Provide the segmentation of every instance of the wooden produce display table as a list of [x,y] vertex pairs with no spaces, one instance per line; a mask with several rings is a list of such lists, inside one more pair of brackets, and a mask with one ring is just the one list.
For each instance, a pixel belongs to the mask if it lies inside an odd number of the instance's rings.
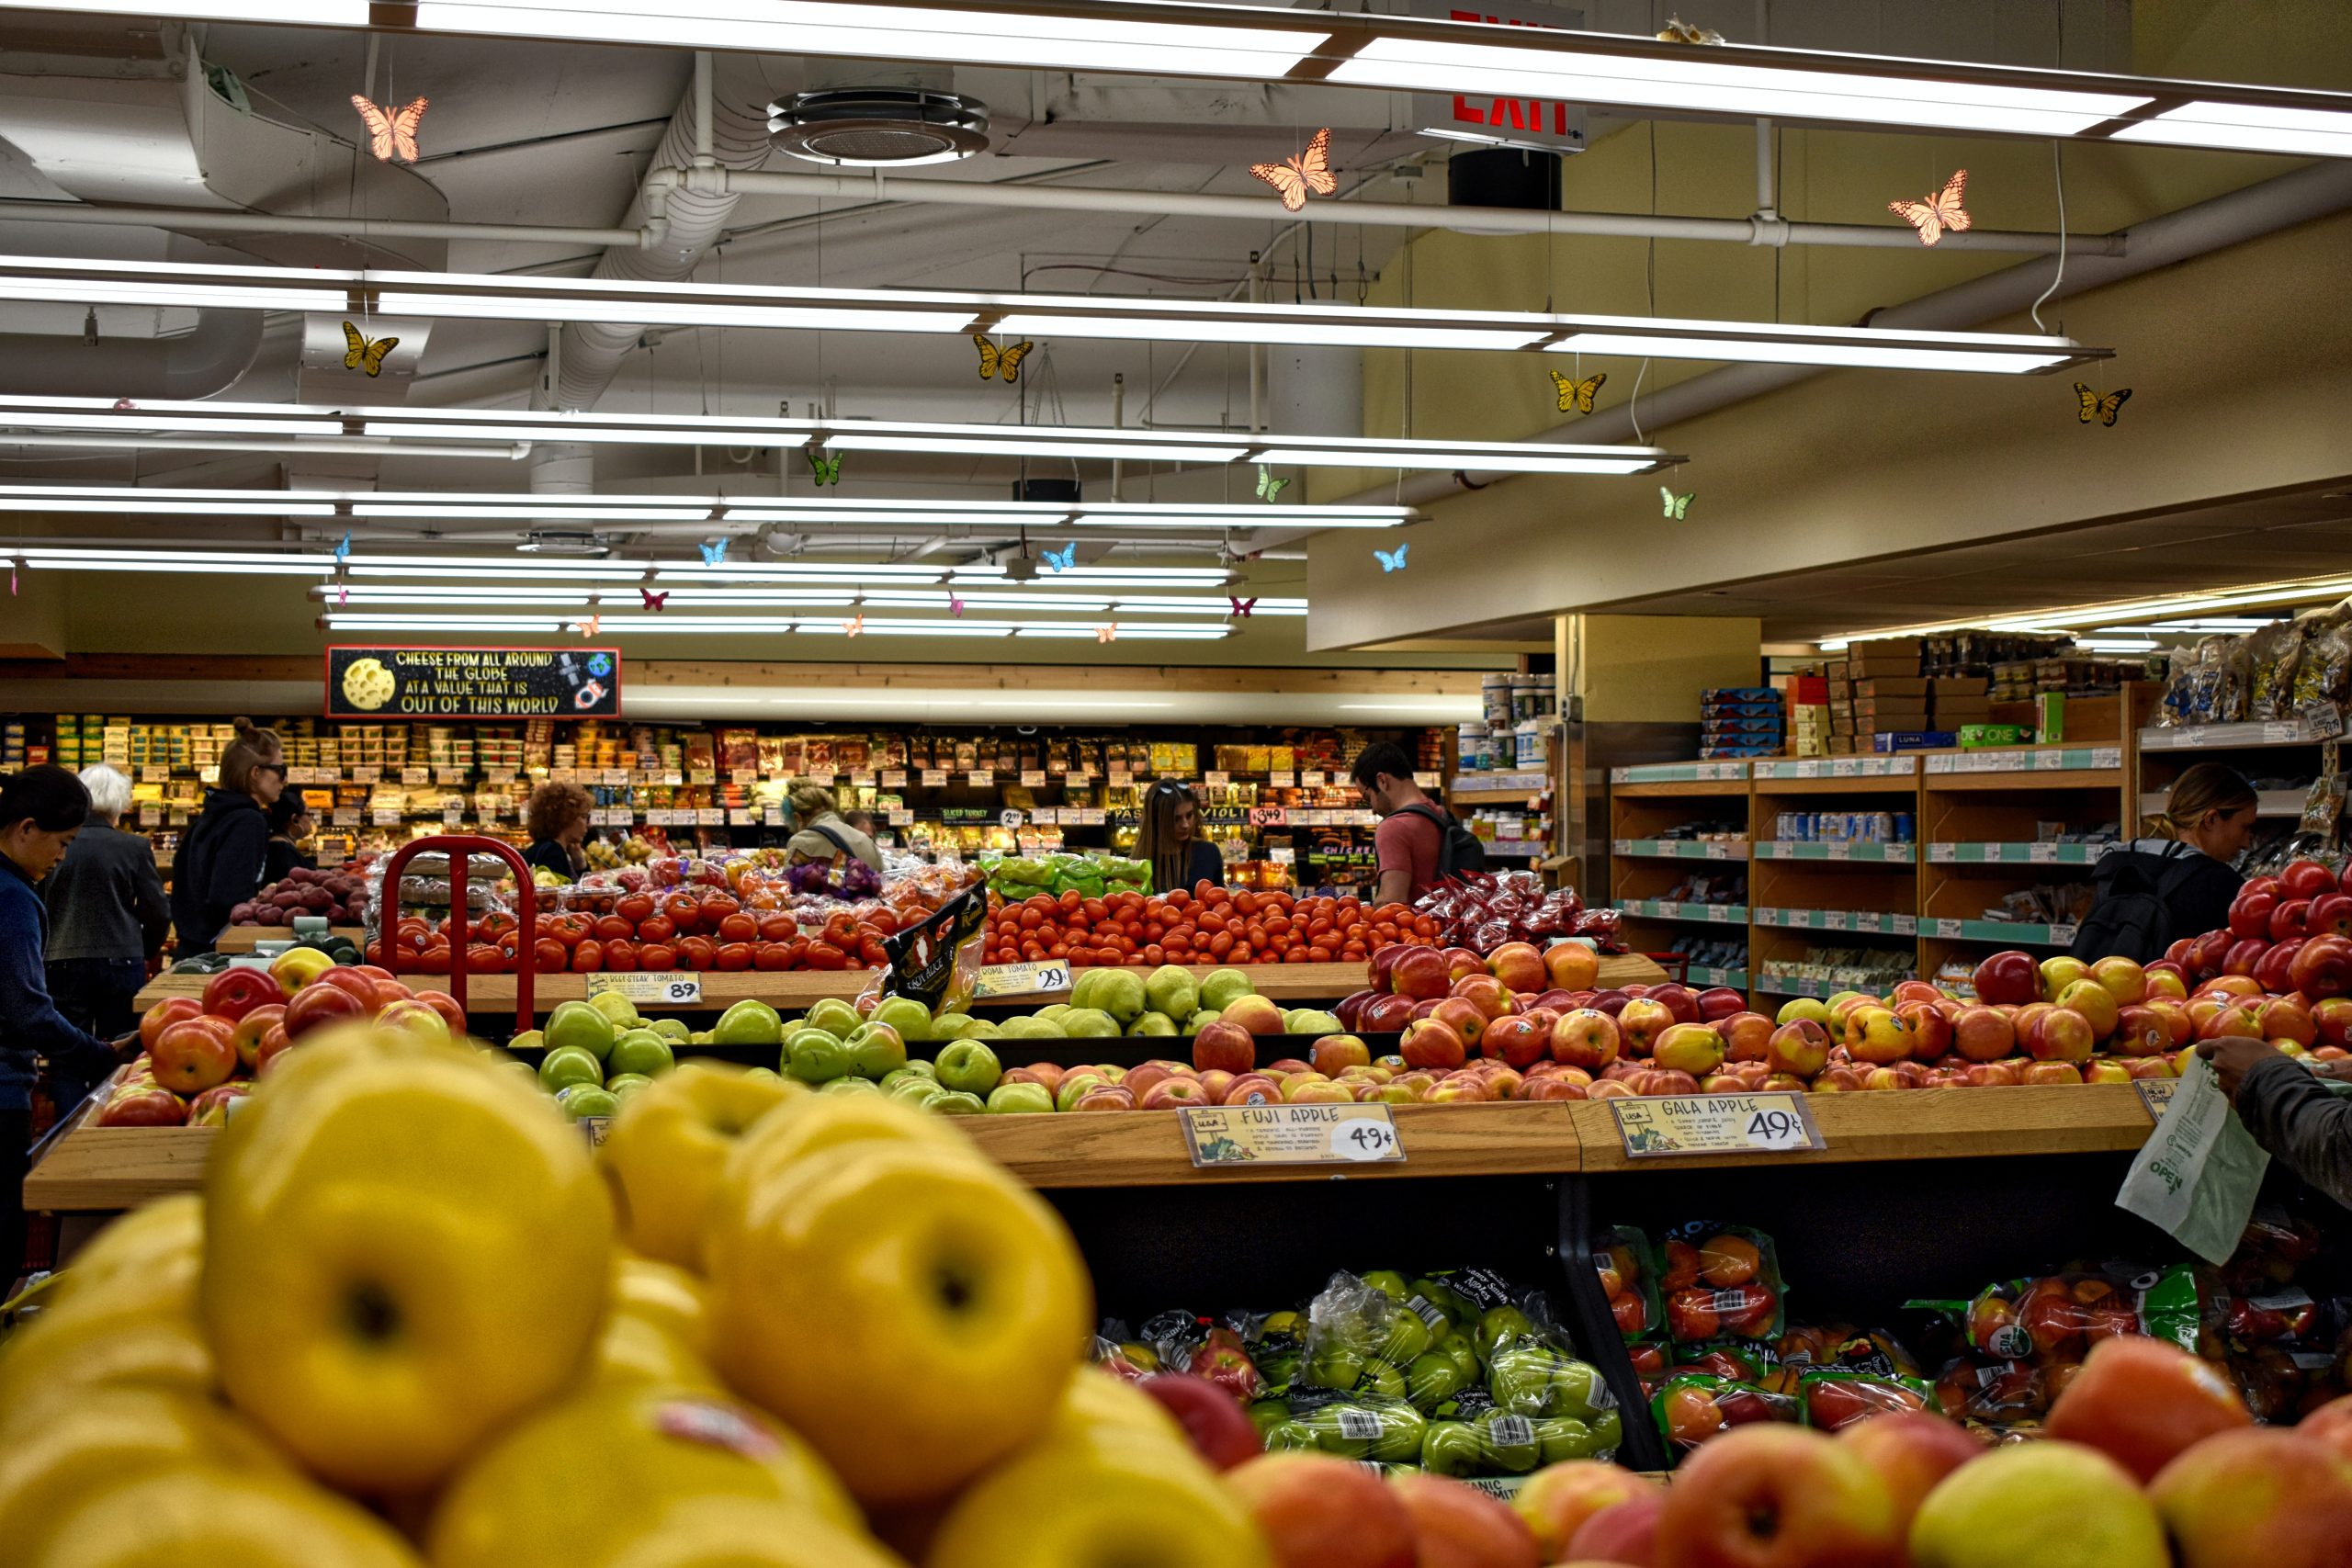
[[[718,1011],[746,998],[763,1000],[786,1012],[804,1010],[823,998],[854,999],[863,990],[873,971],[703,971],[701,1001],[657,1011]],[[1240,965],[1260,993],[1282,1003],[1334,1002],[1364,986],[1365,966],[1353,963]],[[468,976],[469,1008],[482,1012],[513,1010],[516,982],[512,975],[476,975]],[[1665,982],[1666,971],[1639,953],[1603,957],[1600,972],[1603,987]],[[209,976],[165,974],[153,978],[134,1000],[140,1010],[171,996],[199,997]],[[541,1012],[564,1000],[585,997],[587,976],[545,973],[535,977],[535,1001]],[[1060,992],[994,997],[988,1007],[1041,1006],[1058,998]],[[420,989],[448,990],[448,976],[402,974],[401,980]],[[1192,966],[1195,977],[1210,975],[1216,966]]]
[[[1393,1118],[1407,1157],[1402,1164],[1353,1167],[1346,1175],[1386,1181],[1417,1177],[1517,1176],[1751,1166],[1769,1167],[2130,1152],[2145,1141],[2154,1122],[2130,1084],[1902,1091],[1809,1096],[1809,1107],[1828,1147],[1819,1152],[1628,1160],[1606,1102],[1555,1101],[1397,1106]],[[1128,1188],[1332,1179],[1331,1166],[1249,1167],[1201,1169],[1191,1165],[1174,1113],[1130,1111],[970,1118],[952,1121],[1012,1172],[1040,1189]],[[196,1189],[217,1129],[205,1128],[100,1128],[83,1122],[57,1139],[25,1180],[26,1209],[61,1213],[120,1211],[165,1194]]]

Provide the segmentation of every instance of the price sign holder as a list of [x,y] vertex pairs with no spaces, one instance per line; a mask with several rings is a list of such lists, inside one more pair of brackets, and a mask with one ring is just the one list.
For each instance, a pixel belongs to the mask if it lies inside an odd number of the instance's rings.
[[1386,1102],[1353,1104],[1273,1104],[1179,1109],[1188,1152],[1194,1168],[1253,1165],[1328,1164],[1340,1166],[1405,1163],[1406,1156]]
[[974,977],[973,1000],[979,1001],[1014,996],[1063,993],[1072,988],[1069,965],[1064,961],[1048,961],[1044,963],[989,965],[978,969]]
[[700,975],[690,972],[636,972],[593,974],[583,976],[585,995],[592,997],[604,993],[616,993],[633,1003],[650,1003],[659,1006],[693,1006],[703,1001]]
[[2179,1084],[2177,1078],[2143,1078],[2134,1080],[2133,1085],[2152,1122],[2161,1122]]
[[1637,1158],[1698,1155],[1786,1153],[1826,1150],[1826,1145],[1815,1122],[1804,1094],[1778,1093],[1621,1099],[1610,1100],[1626,1156]]
[[1251,827],[1286,826],[1288,822],[1288,813],[1285,807],[1277,806],[1250,807],[1248,816],[1249,823]]

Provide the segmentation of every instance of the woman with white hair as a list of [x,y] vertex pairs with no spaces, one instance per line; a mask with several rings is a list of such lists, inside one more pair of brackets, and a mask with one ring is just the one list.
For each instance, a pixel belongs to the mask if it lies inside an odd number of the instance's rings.
[[[50,922],[45,964],[49,988],[58,1009],[69,1021],[101,1038],[114,1040],[137,1027],[133,1002],[170,927],[168,905],[150,840],[116,826],[130,801],[131,781],[115,767],[101,764],[84,769],[79,775],[93,802],[88,818],[49,879],[45,890]],[[83,1077],[99,1064],[51,1064],[62,1113],[95,1085]]]

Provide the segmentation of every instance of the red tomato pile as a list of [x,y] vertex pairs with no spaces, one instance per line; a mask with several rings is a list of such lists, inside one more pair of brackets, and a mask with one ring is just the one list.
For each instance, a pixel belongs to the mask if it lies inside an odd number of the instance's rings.
[[[888,961],[882,940],[899,929],[900,917],[888,907],[873,906],[861,917],[843,910],[806,930],[786,912],[745,908],[734,894],[706,886],[691,890],[620,892],[572,899],[575,908],[539,918],[531,955],[523,954],[516,918],[501,910],[484,914],[471,922],[469,973],[510,973],[528,965],[538,973],[867,969]],[[401,971],[446,975],[450,967],[450,923],[409,916],[393,929]],[[371,962],[384,962],[380,941],[368,950]]]
[[1357,897],[1295,897],[1288,893],[1228,889],[1204,881],[1189,893],[1179,889],[1163,895],[1120,894],[1086,899],[1075,891],[1008,902],[993,897],[984,963],[1000,964],[1066,959],[1075,967],[1130,964],[1224,964],[1363,961],[1375,946],[1396,943],[1433,945],[1438,922],[1396,903],[1368,909]]

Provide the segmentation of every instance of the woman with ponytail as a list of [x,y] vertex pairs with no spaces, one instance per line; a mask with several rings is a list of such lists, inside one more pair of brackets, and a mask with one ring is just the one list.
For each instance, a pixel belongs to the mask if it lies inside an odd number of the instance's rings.
[[2145,962],[2160,957],[2171,942],[2224,927],[2243,879],[2233,863],[2248,846],[2258,814],[2258,794],[2234,769],[2211,761],[2193,764],[2174,783],[2165,812],[2143,818],[2144,837],[2103,857],[2098,865],[2095,903],[2078,929],[2071,953],[2086,961],[2117,954]]

